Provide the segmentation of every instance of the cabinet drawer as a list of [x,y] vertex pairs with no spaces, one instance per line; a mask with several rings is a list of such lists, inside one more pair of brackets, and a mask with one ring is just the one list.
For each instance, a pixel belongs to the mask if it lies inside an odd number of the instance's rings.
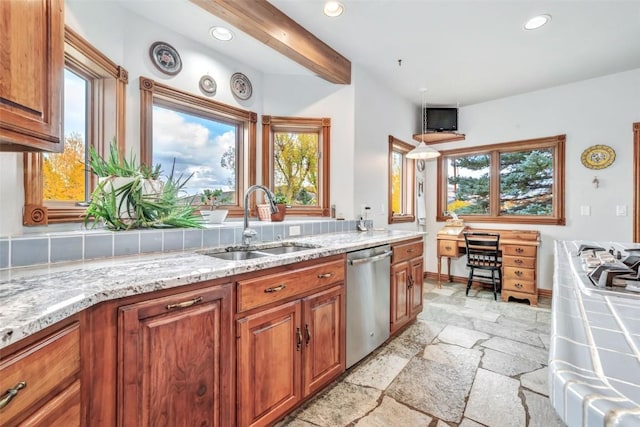
[[344,281],[345,276],[344,261],[340,260],[317,265],[286,272],[276,273],[238,282],[238,299],[237,308],[238,312],[244,311],[299,295],[316,288],[333,283]]
[[438,240],[438,256],[457,257],[458,255],[458,247],[456,241],[448,240]]
[[80,366],[79,325],[75,323],[27,348],[0,363],[0,391],[3,397],[6,390],[15,388],[17,384],[22,382],[26,384],[0,412],[0,417],[3,421],[9,421],[17,416],[32,412],[34,404],[41,404],[42,399],[49,399],[54,391],[71,382],[72,378],[78,374]]
[[528,281],[535,281],[535,269],[529,269],[517,267],[504,267],[504,279],[512,279]]
[[409,259],[422,256],[423,250],[423,244],[422,240],[408,243],[393,245],[392,249],[393,253],[391,262],[394,264]]
[[518,245],[502,245],[502,251],[503,255],[507,255],[525,257],[536,257],[537,248],[536,246]]
[[515,256],[503,256],[503,265],[506,267],[514,267],[534,269],[536,268],[536,258],[529,257]]
[[510,278],[508,279],[504,278],[503,290],[508,290],[526,293],[535,293],[535,281],[530,281]]

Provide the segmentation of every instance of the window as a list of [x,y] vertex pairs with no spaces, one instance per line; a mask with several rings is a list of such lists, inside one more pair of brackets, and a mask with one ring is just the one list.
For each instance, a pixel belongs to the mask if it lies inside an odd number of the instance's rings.
[[564,224],[564,149],[565,135],[559,136],[448,151],[441,151],[442,156],[438,164],[438,220],[442,221],[454,212],[459,216],[469,220],[481,222],[498,221],[507,223]]
[[46,225],[50,223],[81,222],[85,209],[85,205],[94,187],[91,174],[86,170],[85,163],[89,145],[93,145],[102,154],[111,140],[116,139],[121,149],[124,145],[125,90],[128,78],[126,70],[112,62],[87,42],[67,27],[65,33],[64,112],[63,132],[65,140],[63,153],[25,153],[24,161],[25,206],[23,220],[24,225]]
[[160,164],[164,175],[168,175],[173,170],[174,176],[190,177],[184,188],[185,196],[192,197],[197,204],[205,189],[221,189],[228,202],[224,205],[229,211],[229,216],[243,216],[243,194],[248,182],[255,182],[255,157],[248,153],[255,152],[256,125],[257,117],[255,113],[183,92],[141,76],[140,80],[141,96],[141,157],[144,164],[151,165]]
[[389,140],[388,203],[388,222],[389,224],[415,221],[415,171],[414,160],[406,158],[406,154],[414,148],[412,145],[402,141],[390,135]]
[[288,201],[287,213],[296,215],[329,216],[329,192],[330,180],[329,171],[330,161],[329,154],[331,122],[329,118],[305,118],[279,117],[264,115],[263,119],[262,144],[263,158],[263,183],[275,193],[284,195]]

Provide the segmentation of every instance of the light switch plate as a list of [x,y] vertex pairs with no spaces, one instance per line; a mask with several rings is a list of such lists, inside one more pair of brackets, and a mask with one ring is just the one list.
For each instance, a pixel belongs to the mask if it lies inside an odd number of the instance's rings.
[[616,208],[616,215],[619,216],[627,216],[627,206],[625,205],[617,205]]
[[590,207],[589,205],[584,205],[580,206],[580,215],[583,216],[590,216],[591,212]]
[[289,236],[298,236],[302,233],[301,232],[300,226],[290,226],[289,229]]

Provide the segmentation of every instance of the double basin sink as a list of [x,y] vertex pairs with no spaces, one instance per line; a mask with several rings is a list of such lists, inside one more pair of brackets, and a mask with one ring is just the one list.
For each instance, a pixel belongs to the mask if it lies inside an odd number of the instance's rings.
[[231,247],[221,250],[209,250],[200,252],[201,254],[224,260],[239,261],[259,258],[267,256],[282,255],[318,248],[321,246],[317,245],[304,245],[285,242],[274,246],[273,244],[257,247],[252,246],[248,247]]

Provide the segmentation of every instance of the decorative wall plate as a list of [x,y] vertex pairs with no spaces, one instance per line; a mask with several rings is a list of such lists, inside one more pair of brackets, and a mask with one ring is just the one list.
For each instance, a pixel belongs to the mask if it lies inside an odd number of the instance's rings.
[[586,167],[592,169],[603,169],[611,165],[614,161],[616,156],[615,151],[611,147],[604,145],[594,145],[584,150],[581,156],[582,164]]
[[157,68],[162,72],[169,75],[176,75],[181,71],[182,65],[181,59],[177,51],[170,45],[164,42],[156,42],[151,45],[149,52],[152,61]]
[[206,95],[211,96],[215,95],[217,89],[217,85],[215,81],[211,76],[207,75],[203,75],[200,79],[199,84],[200,90]]
[[250,80],[243,74],[238,72],[233,74],[230,81],[231,89],[234,95],[241,100],[245,100],[249,99],[252,95],[252,86]]

